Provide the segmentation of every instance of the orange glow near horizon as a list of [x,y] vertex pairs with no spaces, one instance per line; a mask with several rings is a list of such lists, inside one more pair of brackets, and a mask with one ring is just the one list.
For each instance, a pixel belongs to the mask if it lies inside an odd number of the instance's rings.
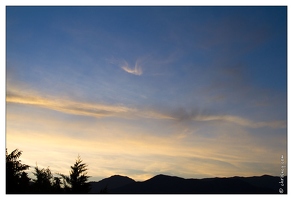
[[[271,151],[269,155],[267,154],[269,146],[264,148],[263,147],[255,148],[253,142],[259,142],[246,136],[246,133],[237,128],[238,132],[236,137],[223,137],[222,133],[216,133],[222,136],[215,139],[202,137],[200,133],[196,136],[187,135],[180,137],[174,133],[169,133],[167,138],[165,135],[159,136],[149,134],[146,130],[126,124],[117,124],[113,125],[110,120],[100,126],[94,122],[90,123],[74,125],[69,128],[67,124],[51,118],[30,118],[23,115],[12,115],[8,112],[7,119],[7,146],[9,151],[17,147],[24,152],[22,160],[34,167],[36,163],[41,167],[45,167],[49,166],[53,172],[67,173],[70,165],[79,154],[89,166],[89,174],[93,177],[105,177],[117,174],[126,175],[136,180],[141,181],[160,173],[170,173],[170,175],[184,176],[192,178],[205,177],[225,177],[237,175],[242,176],[258,175],[258,170],[252,171],[251,166],[245,166],[249,168],[243,171],[246,162],[251,162],[256,164],[263,170],[267,170],[267,173],[273,173],[264,167],[273,163],[271,157],[278,157],[278,152]],[[34,130],[27,130],[20,128],[33,123],[39,124],[39,127]],[[81,135],[72,135],[71,131],[78,132]],[[238,149],[233,149],[234,144],[238,144]],[[230,127],[231,132],[236,128]],[[134,172],[140,169],[140,173]],[[10,104],[8,104],[8,111],[10,108]],[[258,162],[261,158],[262,162]],[[213,167],[217,165],[216,169]]]

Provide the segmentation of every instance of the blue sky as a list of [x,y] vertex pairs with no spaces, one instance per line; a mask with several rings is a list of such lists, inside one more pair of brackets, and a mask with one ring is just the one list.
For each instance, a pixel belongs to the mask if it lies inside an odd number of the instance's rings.
[[116,174],[126,175],[137,180],[143,180],[160,173],[191,178],[260,175],[264,174],[279,175],[279,157],[287,153],[287,7],[198,7],[6,7],[6,146],[10,151],[16,148],[23,150],[23,161],[32,166],[37,162],[40,167],[50,166],[51,171],[66,173],[78,154],[89,164],[89,175],[95,180]]

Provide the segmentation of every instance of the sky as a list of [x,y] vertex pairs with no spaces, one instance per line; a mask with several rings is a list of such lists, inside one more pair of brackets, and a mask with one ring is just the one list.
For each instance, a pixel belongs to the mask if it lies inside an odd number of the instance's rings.
[[88,173],[90,180],[95,181],[117,174],[128,176],[139,182],[158,174],[163,174],[188,178],[273,175],[279,176],[281,169],[281,155],[287,160],[287,7],[283,6],[258,7],[248,6],[233,7],[217,6],[158,7],[154,6],[138,7],[109,7],[105,6],[79,7],[27,7],[6,6],[6,147],[9,152],[17,148],[23,151],[21,158],[22,162],[31,166],[30,171],[36,166],[43,168],[49,167],[53,173],[68,174],[78,155],[88,166]]

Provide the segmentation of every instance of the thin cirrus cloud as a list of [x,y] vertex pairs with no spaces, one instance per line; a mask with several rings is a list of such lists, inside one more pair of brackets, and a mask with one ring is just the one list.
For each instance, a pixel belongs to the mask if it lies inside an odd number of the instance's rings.
[[94,104],[90,103],[86,103],[76,102],[69,100],[62,100],[54,99],[47,98],[32,94],[24,94],[7,91],[6,102],[10,103],[14,103],[27,105],[31,105],[45,108],[69,114],[73,114],[77,115],[97,117],[97,118],[118,115],[122,113],[131,113],[132,111],[131,109],[123,106],[117,105]]
[[139,76],[143,74],[143,71],[141,65],[140,66],[139,61],[136,61],[134,68],[131,68],[127,62],[125,60],[123,64],[121,67],[125,72],[135,75],[138,75]]
[[252,121],[241,117],[229,115],[222,115],[216,116],[198,116],[193,119],[196,121],[219,121],[232,122],[232,123],[247,127],[252,128],[259,128],[263,127],[276,128],[286,128],[286,121],[281,120],[266,122],[254,122]]
[[23,94],[15,92],[7,91],[6,102],[9,103],[13,103],[36,106],[45,108],[57,111],[64,113],[77,115],[84,116],[89,116],[98,118],[107,117],[134,118],[138,117],[145,118],[165,120],[187,121],[189,120],[201,122],[215,122],[219,121],[223,122],[236,124],[244,127],[255,128],[267,127],[270,128],[286,128],[286,121],[282,120],[268,121],[253,121],[239,116],[229,115],[219,115],[203,113],[195,111],[191,113],[188,112],[183,109],[178,110],[175,112],[171,112],[161,111],[157,109],[133,108],[128,107],[120,105],[110,105],[95,103],[87,103],[79,102],[71,100],[58,100],[58,98],[48,98],[42,97],[38,95],[32,94]]
[[189,109],[188,111],[184,109],[180,108],[181,109],[173,110],[173,112],[166,111],[162,111],[162,113],[166,112],[167,113],[163,116],[169,116],[170,119],[173,119],[179,121],[187,121],[208,122],[223,122],[236,124],[244,127],[253,128],[260,128],[265,127],[277,129],[278,128],[286,128],[287,124],[288,123],[284,120],[264,121],[254,121],[240,116],[224,114],[216,114],[205,112],[203,112],[199,110],[195,110]]
[[128,73],[139,76],[143,74],[142,65],[141,67],[142,60],[141,58],[136,60],[134,67],[131,67],[129,63],[125,60],[123,59],[118,59],[113,57],[108,59],[107,59],[109,63],[113,64],[120,67],[122,70]]

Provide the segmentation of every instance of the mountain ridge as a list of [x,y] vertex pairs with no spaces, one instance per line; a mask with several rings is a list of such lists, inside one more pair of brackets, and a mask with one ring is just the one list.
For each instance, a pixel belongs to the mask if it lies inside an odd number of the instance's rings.
[[[281,187],[280,183],[280,177],[265,174],[260,176],[243,177],[239,176],[227,177],[201,178],[203,179],[189,178],[184,178],[176,176],[171,176],[162,174],[158,174],[144,181],[136,181],[126,176],[116,175],[103,179],[98,182],[90,182],[92,188],[90,193],[98,193],[121,194],[280,194],[279,190]],[[285,186],[282,188],[284,194],[287,194],[287,175],[284,179]]]
[[[106,192],[110,190],[112,190],[118,187],[129,184],[129,183],[136,182],[136,181],[126,176],[117,175],[113,175],[111,176],[103,179],[97,182],[89,182],[91,186],[91,190],[90,193],[101,193]],[[106,191],[101,191],[104,190]]]

